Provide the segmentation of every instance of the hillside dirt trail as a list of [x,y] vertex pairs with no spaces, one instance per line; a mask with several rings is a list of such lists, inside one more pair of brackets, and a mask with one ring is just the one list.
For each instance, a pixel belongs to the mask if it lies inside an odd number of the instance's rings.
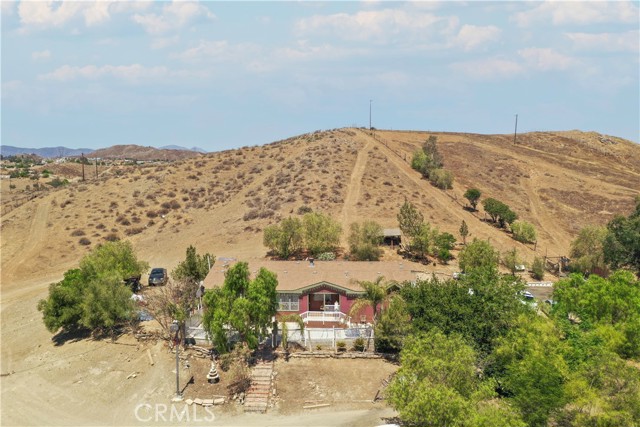
[[[24,268],[26,263],[35,263],[37,257],[41,251],[46,241],[46,235],[49,210],[50,204],[45,202],[45,200],[41,200],[37,205],[36,209],[30,224],[28,232],[24,233],[21,241],[17,240],[10,242],[3,242],[2,279],[3,287],[12,282],[15,278],[17,272]],[[11,254],[8,258],[6,248]],[[26,270],[33,270],[32,266]],[[12,262],[7,261],[12,260]]]
[[[356,206],[361,194],[362,184],[362,179],[364,175],[369,155],[374,142],[371,138],[365,141],[365,146],[359,152],[353,168],[348,187],[348,191],[344,200],[340,220],[343,227],[347,227],[358,219]],[[341,236],[342,242],[342,246],[348,248],[348,230],[344,230]]]
[[505,234],[496,232],[496,228],[481,220],[470,212],[465,210],[441,190],[434,187],[424,180],[420,174],[416,171],[395,152],[385,144],[378,141],[374,138],[363,131],[359,130],[360,133],[365,135],[372,142],[377,145],[382,152],[386,154],[389,161],[399,169],[403,173],[430,198],[439,206],[446,211],[448,215],[456,221],[460,223],[464,220],[469,226],[473,227],[475,237],[484,239],[489,238],[494,246],[505,248],[517,247],[522,253],[529,255],[531,251],[530,248],[515,241]]

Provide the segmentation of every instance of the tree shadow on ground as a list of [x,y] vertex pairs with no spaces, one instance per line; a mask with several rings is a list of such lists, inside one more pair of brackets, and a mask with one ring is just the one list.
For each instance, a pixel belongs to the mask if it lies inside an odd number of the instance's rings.
[[83,329],[75,329],[73,330],[62,330],[56,334],[51,338],[55,346],[61,346],[69,342],[77,342],[91,337],[91,331]]

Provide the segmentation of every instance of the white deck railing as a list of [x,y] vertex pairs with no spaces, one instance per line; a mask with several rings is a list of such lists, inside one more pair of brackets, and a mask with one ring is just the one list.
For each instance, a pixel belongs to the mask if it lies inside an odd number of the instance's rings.
[[308,311],[300,314],[300,316],[305,324],[310,321],[323,322],[321,323],[330,322],[349,323],[350,317],[343,313],[339,311]]

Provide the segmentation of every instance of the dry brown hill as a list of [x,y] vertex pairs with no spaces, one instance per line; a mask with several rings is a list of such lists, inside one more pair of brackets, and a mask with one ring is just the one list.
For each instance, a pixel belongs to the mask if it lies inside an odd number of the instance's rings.
[[102,171],[99,179],[73,183],[66,187],[48,192],[2,216],[2,288],[21,282],[60,276],[63,271],[76,265],[79,258],[90,248],[110,238],[130,238],[141,257],[154,265],[174,268],[189,244],[218,256],[261,257],[267,252],[262,243],[262,229],[281,218],[296,214],[302,205],[328,213],[341,221],[345,231],[354,220],[374,219],[386,227],[397,227],[396,215],[405,198],[417,205],[431,224],[457,236],[462,219],[468,223],[472,237],[487,239],[502,251],[515,247],[531,261],[535,248],[515,242],[508,234],[483,221],[483,213],[473,214],[463,209],[463,193],[469,186],[479,187],[485,197],[494,197],[510,205],[523,219],[532,222],[539,232],[538,255],[564,255],[580,227],[590,224],[604,224],[617,213],[627,214],[632,208],[634,196],[640,194],[640,146],[624,140],[585,132],[541,132],[519,135],[515,146],[512,135],[488,135],[436,133],[446,166],[455,176],[454,189],[444,192],[433,187],[408,165],[412,154],[428,137],[430,132],[376,131],[374,136],[360,129],[341,129],[298,136],[272,144],[214,153],[161,165],[114,166]]
[[96,150],[90,154],[90,158],[115,159],[129,159],[147,161],[154,161],[158,160],[167,161],[172,161],[190,158],[198,157],[203,154],[195,151],[187,150],[161,149],[136,145],[116,145],[107,148]]

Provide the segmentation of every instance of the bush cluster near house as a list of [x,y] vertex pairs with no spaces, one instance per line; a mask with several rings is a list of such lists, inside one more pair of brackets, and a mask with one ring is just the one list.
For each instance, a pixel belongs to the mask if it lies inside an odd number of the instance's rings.
[[421,149],[417,150],[413,155],[411,163],[412,168],[418,171],[435,186],[441,189],[452,189],[454,178],[451,172],[443,168],[443,160],[441,155],[437,149],[437,136],[431,135],[423,145]]
[[146,262],[138,260],[130,243],[124,241],[108,242],[97,247],[83,258],[78,269],[67,270],[62,281],[50,285],[48,298],[39,301],[38,308],[42,312],[44,324],[50,332],[79,330],[86,330],[96,333],[114,332],[117,328],[132,320],[134,316],[134,308],[131,299],[132,292],[124,283],[124,279],[140,275],[149,268]]
[[351,224],[349,239],[348,240],[351,259],[359,261],[378,261],[382,255],[382,251],[379,246],[383,240],[383,228],[377,223],[371,220],[360,223],[355,223]]
[[263,235],[263,242],[278,258],[287,259],[298,254],[304,250],[315,256],[327,252],[334,252],[339,244],[342,229],[340,224],[329,216],[318,212],[307,212],[301,218],[291,217],[283,220],[278,224],[265,227]]

